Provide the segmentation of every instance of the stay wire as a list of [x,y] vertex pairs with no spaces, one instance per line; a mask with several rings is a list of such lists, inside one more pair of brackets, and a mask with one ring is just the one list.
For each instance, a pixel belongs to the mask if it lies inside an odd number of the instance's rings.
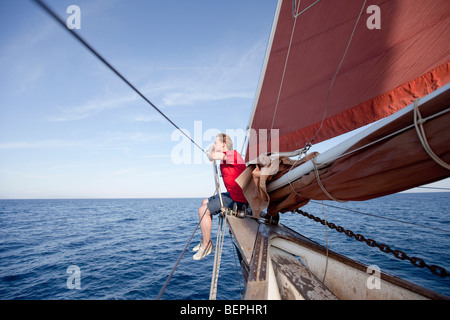
[[437,190],[443,190],[450,191],[450,188],[440,187],[429,187],[422,186],[418,187],[415,188],[419,188],[428,189]]
[[[291,33],[290,41],[286,55],[283,72],[281,79],[276,103],[273,116],[272,123],[270,129],[269,135],[268,136],[267,145],[268,145],[271,139],[273,126],[274,126],[276,116],[283,87],[284,80],[287,69],[289,58],[294,36],[297,19],[300,14],[297,15],[297,11],[294,7],[294,21]],[[298,8],[299,9],[300,8],[300,4],[299,3]]]
[[[181,259],[186,251],[192,240],[206,213],[209,208],[210,202],[208,202],[207,206],[202,216],[188,241],[171,271],[160,291],[156,299],[156,300],[160,300],[166,289],[181,260]],[[213,195],[214,196],[215,196],[219,189],[217,187]]]
[[217,233],[215,253],[211,283],[210,290],[210,295],[209,300],[216,300],[217,292],[217,288],[219,273],[222,254],[224,238],[225,236],[225,232],[227,221],[226,223],[227,216],[219,213],[219,219]]
[[49,7],[41,0],[32,0],[44,10],[60,24],[94,55],[123,81],[143,99],[151,106],[171,124],[177,129],[185,136],[197,147],[204,153],[207,154],[207,152],[200,146],[190,137],[155,105],[130,82],[100,54],[78,34],[74,30],[67,28],[66,23]]
[[[324,204],[326,206],[335,208],[343,210],[350,212],[368,216],[376,218],[381,219],[392,221],[400,223],[407,224],[419,227],[426,229],[429,229],[447,233],[450,233],[450,231],[448,230],[443,229],[424,225],[408,221],[393,218],[384,216],[377,215],[360,211],[343,207],[333,205],[329,204]],[[316,204],[320,204],[320,202],[312,200],[309,202]],[[322,203],[323,204],[323,200]]]
[[329,102],[329,97],[335,81],[339,73],[347,54],[352,41],[359,22],[365,8],[367,0],[364,0],[364,2],[362,6],[359,14],[357,18],[351,34],[344,53],[336,71],[333,77],[330,85],[327,92],[325,105],[323,117],[320,125],[314,136],[308,144],[312,145],[312,144],[317,137],[322,128],[326,118]]
[[325,279],[327,274],[329,258],[328,233],[328,225],[326,216],[326,212],[325,207],[324,200],[322,200],[323,211],[325,224],[324,223],[325,229],[326,247],[326,261],[324,273],[322,281],[322,283],[325,283]]

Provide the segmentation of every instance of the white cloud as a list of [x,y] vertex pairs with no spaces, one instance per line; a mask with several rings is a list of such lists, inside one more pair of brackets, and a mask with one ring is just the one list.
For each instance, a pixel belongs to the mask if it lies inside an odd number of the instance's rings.
[[[151,97],[157,97],[163,104],[163,106],[182,106],[235,98],[253,99],[261,66],[263,53],[265,49],[265,42],[260,41],[243,53],[239,49],[218,50],[221,54],[208,66],[195,66],[196,61],[190,62],[191,66],[167,67],[158,69],[162,79],[156,83],[153,81],[144,86],[144,91]],[[203,57],[199,56],[197,61],[198,65],[203,63]],[[209,54],[214,56],[214,52]]]
[[0,149],[19,149],[42,148],[63,148],[79,146],[86,144],[82,141],[75,142],[71,141],[55,140],[42,140],[40,141],[29,141],[9,142],[0,144]]
[[27,92],[30,88],[34,87],[36,83],[40,82],[39,81],[45,73],[44,67],[42,66],[37,65],[30,68],[29,68],[27,72],[22,72],[23,76],[24,76],[21,82],[20,87],[19,93]]
[[135,131],[133,132],[105,132],[93,138],[82,140],[47,140],[25,141],[4,142],[0,144],[0,150],[21,149],[28,149],[51,148],[55,149],[68,148],[83,148],[81,147],[92,148],[105,147],[113,149],[118,149],[122,150],[126,153],[130,151],[129,146],[133,144],[145,144],[160,140],[161,136],[158,134],[151,134],[144,132]]
[[47,120],[53,122],[61,122],[74,121],[84,119],[92,116],[104,111],[123,107],[130,103],[134,102],[138,100],[138,96],[135,94],[130,94],[122,96],[110,96],[105,94],[104,96],[89,100],[82,104],[71,106],[61,106],[57,108],[61,113],[56,116],[47,117]]
[[[139,65],[131,65],[127,61],[129,70],[139,70],[140,75],[134,78],[143,78],[152,75],[152,80],[144,84],[134,83],[137,88],[160,109],[171,107],[192,105],[236,98],[243,99],[253,99],[260,71],[265,45],[265,41],[259,41],[243,52],[241,48],[214,49],[205,56],[199,55],[192,61],[184,62],[178,65],[146,68],[140,60]],[[56,107],[57,113],[46,118],[50,122],[65,122],[81,120],[91,117],[105,111],[127,107],[134,103],[146,105],[142,98],[135,93],[128,91],[127,85],[123,83],[124,90],[119,91],[127,93],[120,95],[116,91],[111,92],[106,82],[104,92],[94,97],[86,97],[84,102],[72,105],[61,105]],[[160,119],[159,115],[148,115],[128,116],[126,119],[137,122],[151,122]],[[35,73],[30,74],[30,83],[40,75],[39,70],[35,70]],[[117,79],[110,78],[112,87],[117,88]]]
[[171,158],[171,155],[169,154],[154,154],[152,155],[146,155],[142,156],[142,159],[150,159],[167,158]]
[[163,118],[158,114],[159,115],[138,114],[136,115],[131,115],[126,117],[127,120],[133,122],[162,122]]
[[118,176],[129,175],[133,173],[140,172],[140,169],[136,168],[125,168],[118,170],[104,173],[103,176],[108,177],[114,176]]
[[151,134],[144,132],[135,131],[133,132],[106,132],[100,135],[99,140],[102,144],[109,145],[115,145],[119,142],[123,141],[127,142],[142,143],[147,143],[157,141],[162,137],[158,134]]

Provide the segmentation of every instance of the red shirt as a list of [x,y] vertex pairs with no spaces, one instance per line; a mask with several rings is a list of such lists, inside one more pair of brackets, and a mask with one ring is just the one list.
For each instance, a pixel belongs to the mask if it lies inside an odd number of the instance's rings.
[[225,153],[226,157],[225,161],[221,161],[220,168],[224,184],[231,197],[233,201],[247,203],[247,201],[244,195],[240,186],[235,181],[239,176],[246,168],[245,162],[240,154],[235,150],[223,152]]

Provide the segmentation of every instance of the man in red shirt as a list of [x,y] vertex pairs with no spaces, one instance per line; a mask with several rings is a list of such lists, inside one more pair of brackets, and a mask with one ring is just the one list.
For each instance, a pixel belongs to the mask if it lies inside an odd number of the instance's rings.
[[[245,162],[240,154],[233,149],[233,143],[230,137],[225,134],[218,134],[210,151],[209,158],[211,161],[220,160],[220,170],[224,184],[228,192],[222,194],[223,206],[231,208],[236,204],[240,210],[247,201],[240,187],[235,181],[246,168]],[[214,251],[214,247],[211,240],[212,216],[221,212],[221,204],[219,195],[216,195],[203,201],[198,211],[201,220],[200,225],[203,238],[201,242],[192,250],[198,252],[193,256],[194,260],[202,259]]]

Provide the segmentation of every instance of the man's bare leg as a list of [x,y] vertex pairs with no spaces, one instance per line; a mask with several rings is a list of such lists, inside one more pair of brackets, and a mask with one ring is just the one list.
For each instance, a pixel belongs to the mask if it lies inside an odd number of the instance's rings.
[[208,203],[208,199],[204,199],[206,200],[203,200],[202,204],[198,211],[199,215],[199,219],[201,219],[200,225],[202,234],[202,245],[205,249],[207,247],[211,239],[212,219],[210,211],[207,208]]

